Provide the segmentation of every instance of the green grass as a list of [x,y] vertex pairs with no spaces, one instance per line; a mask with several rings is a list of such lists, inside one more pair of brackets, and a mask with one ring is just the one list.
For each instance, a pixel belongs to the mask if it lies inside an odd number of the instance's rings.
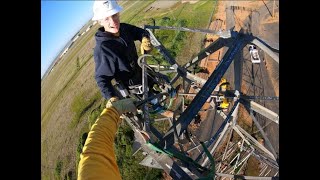
[[78,169],[78,165],[80,160],[80,154],[81,154],[86,140],[88,135],[88,132],[86,132],[81,135],[83,136],[80,136],[78,143],[76,154],[76,159],[77,157],[76,164],[76,169]]
[[55,171],[55,175],[58,179],[61,175],[61,172],[63,164],[64,163],[60,160],[56,163]]
[[64,180],[73,180],[77,178],[77,174],[76,176],[75,171],[67,171],[69,172],[64,175]]
[[160,121],[152,123],[152,124],[157,130],[163,134],[164,134],[169,130],[170,126],[169,122],[167,121],[169,120],[163,120],[165,121]]
[[46,117],[51,117],[50,109],[55,106],[55,104],[59,102],[59,99],[63,94],[69,85],[77,78],[82,67],[84,67],[89,60],[93,58],[93,54],[89,54],[87,57],[86,61],[83,62],[83,64],[79,64],[80,66],[81,67],[76,66],[78,65],[77,63],[74,67],[73,65],[71,76],[61,89],[59,90],[58,91],[57,95],[55,96],[47,108],[47,109],[44,113],[41,118],[42,121],[45,121],[43,122],[45,125]]
[[[48,75],[43,83],[44,84],[41,90],[43,95],[41,99],[47,99],[47,103],[43,100],[42,106],[43,110],[41,117],[42,120],[46,119],[46,114],[53,106],[54,102],[56,102],[63,93],[67,86],[73,83],[71,82],[76,79],[82,67],[86,65],[93,56],[93,51],[87,54],[85,59],[79,62],[80,67],[77,66],[78,53],[81,53],[81,50],[92,36],[93,36],[98,26],[93,26],[92,29],[77,41],[73,45],[67,53],[54,68],[54,71]],[[45,85],[49,82],[54,82],[54,84]],[[53,93],[46,93],[51,92]]]
[[92,109],[89,114],[88,117],[88,130],[90,130],[92,126],[96,121],[99,116],[104,108],[105,108],[107,101],[107,99],[106,101],[103,97],[102,99],[101,93],[99,96],[103,101],[99,103],[96,107],[97,108]]
[[[181,4],[180,2],[173,7],[169,10],[157,13],[151,12],[144,13],[140,13],[135,19],[130,22],[137,24],[141,26],[150,23],[147,25],[153,25],[151,18],[155,20],[155,25],[159,26],[163,26],[186,27],[191,28],[206,29],[208,25],[208,19],[210,19],[211,12],[213,7],[216,3],[215,1],[200,1],[192,5],[188,3]],[[172,57],[181,65],[192,59],[192,56],[194,56],[200,51],[201,45],[201,35],[205,34],[197,33],[180,31],[168,30],[155,30],[154,34],[157,38],[169,52]],[[162,60],[161,64],[168,64],[160,54],[153,51],[153,55],[157,58]],[[195,36],[199,40],[195,41],[191,38]],[[185,47],[188,45],[188,48]]]
[[72,70],[70,71],[68,76],[65,77],[68,77],[69,75],[69,78],[65,78],[64,81],[66,83],[60,83],[62,84],[58,87],[63,87],[59,90],[57,90],[57,92],[47,107],[43,107],[47,109],[43,114],[41,118],[43,121],[46,117],[48,111],[49,113],[49,109],[52,109],[50,108],[55,106],[53,106],[55,102],[58,102],[58,100],[62,95],[65,91],[66,88],[71,84],[72,84],[72,81],[76,79],[77,76],[79,71],[84,64],[78,68],[76,67],[78,66],[72,66]]
[[41,176],[41,179],[44,180],[50,180],[50,177],[48,176]]
[[[55,167],[54,173],[55,179],[59,179],[70,180],[76,179],[76,174],[74,170],[71,170],[66,173],[62,176],[62,171],[64,163],[65,165],[64,161],[60,160],[58,160]],[[49,177],[42,177],[43,179],[47,179]],[[65,178],[62,178],[63,177]]]
[[162,178],[162,170],[154,169],[153,169],[140,165],[139,162],[143,160],[144,156],[140,153],[138,153],[134,156],[132,156],[132,146],[134,139],[134,134],[130,127],[126,124],[123,123],[119,128],[117,134],[115,141],[115,149],[117,161],[122,179],[143,179],[147,180],[160,179]]
[[97,92],[94,96],[89,99],[85,99],[86,96],[84,91],[83,93],[81,93],[76,96],[75,97],[72,103],[71,108],[72,112],[74,112],[74,115],[70,125],[71,128],[73,128],[78,124],[80,119],[94,104],[97,101],[101,98],[100,92]]
[[[144,14],[144,9],[155,1],[156,0],[152,0],[148,1],[133,1],[128,4],[128,6],[124,7],[124,11],[121,15],[121,17],[120,17],[122,22],[126,22],[128,23],[135,24],[134,22],[142,15],[140,14]],[[131,9],[126,9],[129,8]]]
[[[99,116],[104,108],[107,101],[105,101],[105,100],[100,103],[101,104],[97,103],[97,107],[92,109],[89,114],[88,117],[88,127],[83,127],[81,131],[81,135],[82,134],[79,138],[76,153],[76,169],[78,169],[78,165],[80,160],[80,155],[82,151],[84,145],[89,132],[92,126],[96,121]],[[100,98],[101,100],[101,95],[97,94],[95,95],[98,96],[98,100]]]
[[83,38],[79,39],[80,40],[75,42],[73,46],[75,47],[71,48],[70,47],[69,55],[66,57],[65,58],[71,59],[75,58],[75,56],[79,53],[81,49],[95,33],[95,32],[96,31],[93,30],[89,31],[89,32],[85,34]]

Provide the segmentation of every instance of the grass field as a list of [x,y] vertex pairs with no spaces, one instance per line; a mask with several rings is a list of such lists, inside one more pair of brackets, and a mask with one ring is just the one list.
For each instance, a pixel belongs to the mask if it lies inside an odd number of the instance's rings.
[[[81,148],[82,136],[89,131],[90,126],[101,110],[104,106],[105,101],[102,97],[96,84],[94,78],[94,70],[93,49],[95,45],[94,34],[99,25],[95,24],[84,36],[80,36],[70,49],[54,68],[41,82],[41,175],[42,179],[76,179],[76,172],[79,152]],[[151,18],[155,19],[156,25],[178,26],[206,29],[214,3],[214,1],[199,1],[195,4],[183,3],[179,2],[168,8],[150,8],[155,1],[121,1],[120,4],[125,8],[121,15],[121,21],[140,26],[151,22]],[[155,34],[164,45],[176,59],[179,64],[183,64],[193,58],[200,50],[203,35],[201,34],[173,31],[156,30]],[[121,171],[128,180],[132,176],[141,176],[145,175],[147,179],[154,179],[160,173],[141,166],[133,173]],[[138,160],[132,158],[130,162],[137,164]],[[127,164],[119,165],[120,169],[125,168]],[[130,152],[130,145],[126,151]],[[131,144],[129,140],[126,144]],[[152,53],[156,55],[157,51]],[[147,175],[143,171],[148,172]],[[86,29],[86,26],[81,32]],[[122,152],[117,151],[118,154]]]

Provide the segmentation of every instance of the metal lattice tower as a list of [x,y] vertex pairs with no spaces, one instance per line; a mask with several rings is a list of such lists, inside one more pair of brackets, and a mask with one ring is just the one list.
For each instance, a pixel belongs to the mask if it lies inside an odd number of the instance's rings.
[[[178,92],[181,101],[175,110],[174,118],[162,118],[154,119],[148,116],[148,107],[144,103],[143,114],[144,121],[143,129],[150,134],[150,142],[146,142],[138,126],[133,123],[132,117],[126,117],[127,121],[131,126],[143,151],[148,155],[141,164],[156,168],[164,169],[173,179],[194,179],[206,177],[220,179],[232,178],[253,179],[273,179],[277,177],[279,172],[278,158],[278,140],[272,137],[272,131],[278,130],[279,114],[273,109],[278,107],[278,100],[266,84],[266,70],[264,64],[252,64],[246,48],[247,44],[254,44],[263,50],[269,49],[265,43],[251,35],[242,32],[226,31],[212,32],[220,35],[220,38],[213,42],[188,63],[182,66],[178,65],[165,48],[155,37],[149,29],[177,29],[174,27],[146,26],[151,36],[151,43],[171,65],[177,74],[170,82],[172,86],[179,78],[183,78],[183,92]],[[210,101],[211,109],[206,111],[211,111],[215,114],[212,119],[207,118],[206,121],[213,121],[216,128],[211,132],[212,136],[202,144],[197,135],[189,135],[189,127],[195,120],[196,116],[210,96],[217,98],[216,88],[223,76],[228,76],[231,82],[230,89],[225,92],[224,96],[229,98],[230,106],[227,110],[217,110],[215,101]],[[228,49],[216,68],[206,80],[191,73],[186,69],[223,47]],[[168,121],[170,125],[169,129],[163,133],[153,126],[151,122],[160,122]],[[186,96],[194,96],[192,101],[185,109],[184,102]],[[144,55],[141,64],[145,74],[148,66],[144,59],[149,55]],[[179,30],[209,33],[203,30],[184,28],[178,28]],[[193,94],[188,93],[188,88],[194,84],[198,85],[193,87],[197,93]],[[264,51],[272,57],[279,57],[272,50]],[[251,127],[245,126],[244,121],[251,122]],[[148,94],[143,95],[144,100],[148,99]],[[210,162],[210,153],[213,158]],[[147,77],[144,73],[145,83]],[[210,151],[205,154],[205,150]]]

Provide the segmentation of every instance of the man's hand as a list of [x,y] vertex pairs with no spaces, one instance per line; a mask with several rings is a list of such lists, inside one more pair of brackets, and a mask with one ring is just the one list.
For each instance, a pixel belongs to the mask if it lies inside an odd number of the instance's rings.
[[147,54],[152,51],[153,47],[151,43],[149,38],[147,37],[143,37],[142,40],[141,45],[140,49],[141,47],[141,54]]
[[108,108],[112,106],[112,103],[118,101],[118,97],[111,97],[108,101],[106,105],[106,108]]
[[125,99],[120,100],[113,102],[112,101],[112,106],[117,110],[120,115],[124,113],[131,112],[135,114],[137,114],[137,109],[134,103],[135,99],[131,98],[127,98]]

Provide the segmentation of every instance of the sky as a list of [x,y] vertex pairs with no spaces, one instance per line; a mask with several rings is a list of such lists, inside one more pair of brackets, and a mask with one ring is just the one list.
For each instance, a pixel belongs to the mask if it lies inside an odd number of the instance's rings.
[[63,48],[69,41],[80,29],[84,25],[93,17],[92,7],[94,1],[90,0],[73,1],[58,0],[54,1],[50,0],[42,0],[41,3],[41,79],[44,74],[54,59],[60,52]]

